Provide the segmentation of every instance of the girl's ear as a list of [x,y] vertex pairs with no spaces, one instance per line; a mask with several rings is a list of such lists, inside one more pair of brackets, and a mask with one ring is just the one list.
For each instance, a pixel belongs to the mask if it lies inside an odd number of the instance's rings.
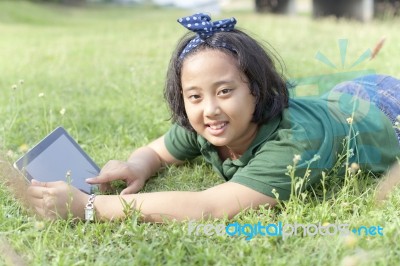
[[253,96],[255,96],[256,100],[258,101],[258,100],[260,96],[260,89],[256,81],[252,81],[250,84],[250,91]]

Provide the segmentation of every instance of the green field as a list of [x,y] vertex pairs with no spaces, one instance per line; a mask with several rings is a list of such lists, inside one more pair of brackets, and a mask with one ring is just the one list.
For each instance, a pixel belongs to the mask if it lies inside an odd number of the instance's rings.
[[[345,180],[334,172],[327,175],[325,197],[316,198],[312,194],[295,197],[280,207],[273,210],[264,209],[241,213],[231,221],[223,220],[207,221],[215,224],[235,222],[250,223],[349,224],[353,227],[379,225],[384,228],[382,236],[300,236],[288,238],[258,236],[249,241],[243,237],[192,235],[188,234],[188,223],[167,222],[163,224],[141,223],[135,215],[121,221],[88,224],[74,221],[43,221],[28,214],[8,191],[9,173],[7,161],[14,161],[39,140],[57,126],[63,125],[101,167],[110,159],[125,160],[132,150],[163,134],[170,125],[167,107],[163,99],[163,86],[170,55],[179,38],[186,32],[175,20],[191,13],[187,11],[141,6],[120,7],[114,6],[90,6],[78,8],[36,5],[21,1],[0,1],[0,148],[2,152],[0,194],[0,265],[18,262],[32,265],[293,265],[400,265],[400,249],[398,243],[400,235],[400,194],[398,190],[384,205],[376,205],[373,196],[377,180],[363,172]],[[340,75],[344,73],[368,71],[400,76],[400,36],[398,32],[399,19],[378,20],[364,24],[358,22],[331,18],[315,21],[306,14],[290,17],[254,13],[248,10],[224,11],[218,18],[236,16],[239,26],[259,39],[266,41],[278,52],[284,63],[287,77],[296,79],[322,75]],[[170,167],[149,181],[145,191],[174,190],[201,190],[223,181],[208,166],[199,160],[178,168]],[[377,58],[349,67],[367,50],[372,49],[384,35],[387,39]],[[330,67],[315,58],[317,51],[325,55],[337,68]],[[338,43],[344,39],[348,41],[344,65]],[[311,93],[304,87],[300,94]]]

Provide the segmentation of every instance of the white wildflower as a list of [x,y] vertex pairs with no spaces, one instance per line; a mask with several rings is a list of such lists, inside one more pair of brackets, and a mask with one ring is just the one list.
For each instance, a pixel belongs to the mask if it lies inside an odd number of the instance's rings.
[[296,164],[300,161],[301,161],[302,157],[301,159],[301,155],[295,154],[293,158],[293,162]]
[[358,164],[354,162],[353,162],[350,167],[354,172],[357,172],[360,168],[359,164]]
[[37,221],[34,226],[36,230],[41,231],[44,229],[45,229],[45,223],[42,221]]
[[14,152],[12,150],[8,150],[6,154],[7,154],[7,156],[12,158],[14,156]]
[[353,118],[351,117],[347,118],[346,120],[348,124],[352,124],[353,122]]

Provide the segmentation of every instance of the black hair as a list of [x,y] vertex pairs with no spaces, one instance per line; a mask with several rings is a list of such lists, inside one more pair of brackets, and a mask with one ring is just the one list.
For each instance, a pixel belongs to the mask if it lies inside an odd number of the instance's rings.
[[183,50],[192,39],[197,36],[190,32],[182,37],[175,50],[170,61],[164,91],[164,96],[170,108],[172,121],[191,131],[194,131],[188,119],[185,108],[182,93],[181,74],[183,61],[194,54],[207,49],[216,49],[220,51],[231,55],[237,60],[239,69],[243,72],[249,82],[250,92],[256,99],[255,111],[253,115],[252,122],[260,125],[281,114],[284,108],[288,106],[289,93],[287,84],[283,74],[278,72],[275,65],[274,59],[280,63],[280,60],[261,44],[244,32],[234,28],[231,32],[217,32],[196,47],[182,58],[180,56]]

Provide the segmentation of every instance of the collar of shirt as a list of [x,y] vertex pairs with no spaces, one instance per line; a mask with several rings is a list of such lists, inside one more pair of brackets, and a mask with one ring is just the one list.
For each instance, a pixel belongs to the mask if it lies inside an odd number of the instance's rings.
[[271,138],[278,128],[282,118],[279,116],[272,119],[266,123],[261,125],[255,138],[248,149],[246,151],[239,159],[233,160],[228,158],[224,161],[220,160],[216,147],[211,144],[205,139],[199,135],[197,136],[200,147],[200,151],[204,157],[206,161],[212,164],[214,169],[227,180],[231,179],[233,175],[237,172],[239,168],[245,167],[248,163],[254,156],[260,146]]

